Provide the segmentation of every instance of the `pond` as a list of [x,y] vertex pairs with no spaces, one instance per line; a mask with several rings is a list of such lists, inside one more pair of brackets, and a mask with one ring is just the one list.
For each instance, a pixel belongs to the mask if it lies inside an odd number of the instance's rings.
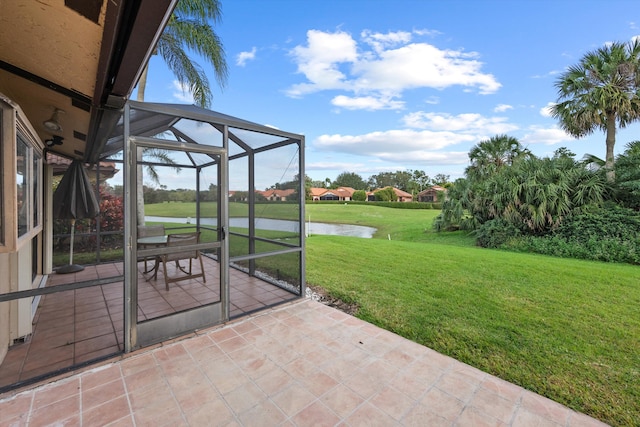
[[[305,223],[305,231],[307,236],[311,234],[348,236],[353,237],[368,238],[372,238],[377,229],[372,227],[344,224],[335,224],[311,222],[312,223]],[[260,218],[256,218],[256,227],[259,229],[280,231],[299,232],[299,223],[295,221]],[[184,224],[187,223],[195,223],[195,218],[189,218],[163,217],[155,216],[145,216],[145,221],[156,222],[167,222]],[[248,218],[230,218],[230,227],[248,228]],[[217,226],[217,218],[201,218],[201,224]]]

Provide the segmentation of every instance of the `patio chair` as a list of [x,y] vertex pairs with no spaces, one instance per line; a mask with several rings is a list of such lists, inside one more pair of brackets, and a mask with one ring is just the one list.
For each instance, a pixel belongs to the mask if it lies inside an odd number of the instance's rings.
[[[154,225],[150,226],[137,226],[137,235],[138,239],[140,238],[158,236],[164,236],[165,232],[165,228],[164,225]],[[163,246],[165,245],[138,244],[138,249],[146,249]],[[151,258],[148,257],[144,257],[137,261],[144,260],[144,273],[148,273],[149,271],[147,267],[147,260]]]
[[[202,258],[199,250],[186,250],[188,251],[172,253],[161,255],[161,259],[165,278],[166,290],[169,290],[169,283],[173,283],[178,281],[202,277],[204,283],[206,282]],[[191,232],[189,233],[169,234],[167,240],[167,247],[199,244],[200,240],[200,232]],[[167,263],[175,260],[176,266],[176,276],[170,278],[167,271]],[[193,260],[198,259],[200,263],[200,273],[194,273],[192,268]],[[179,265],[179,260],[189,260],[188,270]]]

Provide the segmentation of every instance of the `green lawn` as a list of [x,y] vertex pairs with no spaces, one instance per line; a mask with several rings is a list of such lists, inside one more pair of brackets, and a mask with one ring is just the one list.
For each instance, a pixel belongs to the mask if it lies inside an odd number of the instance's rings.
[[474,246],[474,239],[465,232],[458,232],[443,234],[432,231],[432,221],[440,212],[439,210],[423,209],[396,209],[384,207],[362,205],[326,204],[316,204],[306,203],[305,221],[310,218],[312,222],[341,223],[360,225],[373,227],[378,230],[373,236],[377,238],[415,242],[427,242],[451,245]]
[[[427,220],[438,211],[416,211],[349,205],[306,205],[313,221],[349,222],[380,227],[379,239],[364,239],[328,236],[313,236],[307,240],[307,283],[323,288],[335,296],[360,306],[359,317],[441,352],[613,425],[640,425],[640,271],[637,266],[582,261],[475,248],[467,236],[432,233]],[[386,237],[386,233],[393,235],[390,242]],[[450,237],[453,244],[444,244]]]

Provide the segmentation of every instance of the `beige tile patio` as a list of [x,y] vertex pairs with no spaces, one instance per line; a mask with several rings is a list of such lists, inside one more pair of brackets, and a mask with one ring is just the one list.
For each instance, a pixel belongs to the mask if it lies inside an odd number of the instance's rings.
[[47,385],[0,397],[0,424],[35,425],[139,425],[336,426],[507,426],[512,427],[549,426],[603,426],[600,422],[528,391],[316,302],[302,300],[185,337],[116,360]]

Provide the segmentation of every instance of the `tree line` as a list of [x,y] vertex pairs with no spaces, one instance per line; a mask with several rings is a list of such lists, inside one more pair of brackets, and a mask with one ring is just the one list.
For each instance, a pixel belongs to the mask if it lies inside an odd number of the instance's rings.
[[437,174],[433,177],[428,176],[423,170],[409,170],[404,171],[400,170],[393,172],[382,172],[372,175],[366,180],[360,175],[354,172],[342,172],[333,180],[327,178],[323,181],[314,180],[308,179],[309,187],[333,189],[340,187],[348,187],[358,190],[370,191],[387,187],[393,187],[405,191],[414,195],[434,185],[447,186],[451,176],[443,174]]

